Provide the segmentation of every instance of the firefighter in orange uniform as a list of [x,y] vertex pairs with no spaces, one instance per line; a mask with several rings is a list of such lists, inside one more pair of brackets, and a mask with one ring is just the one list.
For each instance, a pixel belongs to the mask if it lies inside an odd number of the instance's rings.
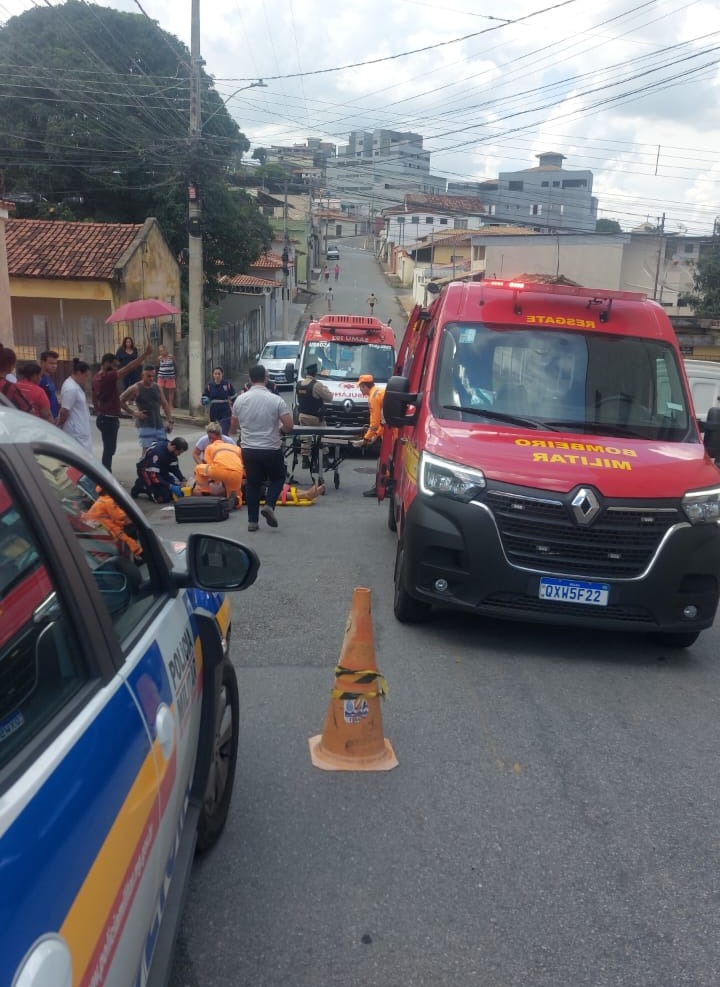
[[239,509],[242,504],[242,486],[244,479],[244,470],[241,449],[236,445],[221,441],[211,441],[205,449],[205,462],[198,464],[195,468],[196,481],[200,483],[211,481],[223,484],[226,496],[233,502],[233,506]]
[[[383,432],[382,409],[385,387],[374,383],[374,376],[370,374],[364,374],[359,377],[357,384],[363,395],[367,398],[369,407],[369,426],[362,439],[352,444],[358,447],[365,447],[381,439]],[[364,497],[377,497],[377,487],[374,483],[372,488],[362,493]]]

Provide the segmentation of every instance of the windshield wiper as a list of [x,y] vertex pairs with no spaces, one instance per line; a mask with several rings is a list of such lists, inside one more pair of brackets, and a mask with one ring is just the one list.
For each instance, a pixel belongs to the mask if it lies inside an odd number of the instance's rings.
[[547,425],[555,426],[557,429],[581,433],[602,434],[610,436],[614,435],[618,436],[642,439],[647,438],[647,434],[642,434],[625,426],[615,423],[604,423],[573,420],[559,421],[554,420]]
[[453,405],[442,405],[443,409],[467,413],[497,421],[543,430],[557,431],[558,429],[552,424],[539,419],[512,415],[488,409]]

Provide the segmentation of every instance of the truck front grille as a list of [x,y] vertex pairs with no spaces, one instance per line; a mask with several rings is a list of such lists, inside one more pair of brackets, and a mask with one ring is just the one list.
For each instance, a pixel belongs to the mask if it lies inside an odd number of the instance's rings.
[[522,567],[582,576],[628,578],[639,576],[647,567],[667,530],[684,519],[678,507],[631,507],[604,503],[597,518],[588,527],[576,524],[567,502],[496,490],[488,490],[485,500],[493,512],[506,556],[514,564]]
[[324,412],[324,423],[332,427],[339,426],[348,427],[367,428],[369,423],[369,411],[367,407],[355,406],[348,411],[341,406],[330,405],[325,407]]

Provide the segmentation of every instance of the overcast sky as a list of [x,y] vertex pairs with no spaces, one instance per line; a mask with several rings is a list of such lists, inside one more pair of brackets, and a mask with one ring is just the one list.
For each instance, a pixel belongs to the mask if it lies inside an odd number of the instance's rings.
[[[720,211],[720,3],[716,0],[607,0],[602,4],[583,0],[506,0],[502,5],[483,0],[283,0],[200,0],[201,53],[218,90],[253,147],[317,137],[343,146],[351,130],[384,128],[420,132],[431,155],[431,173],[451,180],[496,178],[499,172],[536,165],[536,153],[555,150],[566,154],[565,167],[592,169],[599,216],[618,220],[624,229],[665,216],[665,230],[709,234]],[[190,46],[191,0],[99,0],[99,5],[146,15]],[[0,0],[0,22],[35,6],[46,6],[41,0]],[[262,78],[267,85],[235,92]]]

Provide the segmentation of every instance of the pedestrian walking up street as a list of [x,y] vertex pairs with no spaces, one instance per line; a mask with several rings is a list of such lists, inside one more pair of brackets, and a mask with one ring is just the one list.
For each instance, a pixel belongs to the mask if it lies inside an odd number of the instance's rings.
[[338,281],[341,269],[338,263],[336,263],[334,267],[334,277],[335,281]]
[[326,297],[327,301],[327,308],[329,312],[333,310],[333,292],[332,287],[329,287],[327,293]]
[[373,292],[371,292],[367,299],[367,303],[369,307],[371,317],[374,313],[374,307],[377,302],[377,298]]
[[[233,404],[230,431],[231,436],[240,428],[240,442],[246,477],[246,497],[248,516],[248,532],[258,531],[260,513],[264,517],[269,527],[276,528],[278,523],[275,513],[275,507],[284,485],[286,476],[285,461],[282,449],[282,434],[291,432],[293,425],[292,416],[285,401],[280,395],[271,393],[266,386],[266,371],[262,363],[249,368],[251,387],[237,398]],[[265,506],[260,510],[261,486],[266,480],[267,484],[265,495]]]

